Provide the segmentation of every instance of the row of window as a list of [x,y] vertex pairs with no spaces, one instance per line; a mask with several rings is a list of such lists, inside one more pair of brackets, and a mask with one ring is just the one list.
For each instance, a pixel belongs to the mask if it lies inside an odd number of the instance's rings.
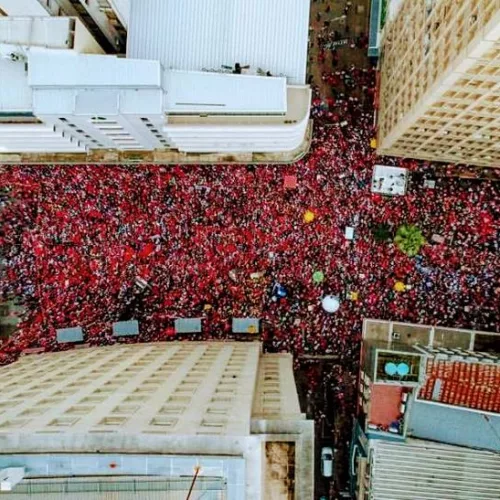
[[168,142],[167,141],[163,135],[154,125],[148,118],[142,116],[141,120],[149,130],[159,141],[163,146],[167,146]]
[[[137,374],[146,368],[160,356],[165,356],[164,349],[156,352],[149,352],[117,374],[65,411],[61,418],[65,425],[76,422],[75,417],[89,414],[127,381],[131,379],[130,375]],[[121,362],[121,357],[106,360],[106,372],[101,366],[91,365],[82,367],[77,358],[68,357],[64,372],[65,376],[86,371],[81,377],[49,396],[42,399],[33,407],[26,409],[20,416],[25,417],[33,417],[43,415],[46,411],[55,407],[105,373],[110,371]],[[192,349],[187,346],[182,348],[160,366],[156,372],[137,387],[111,411],[118,419],[122,419],[138,410],[144,402],[148,401],[158,389],[185,361],[186,357],[192,355]],[[206,350],[196,363],[194,368],[174,391],[170,396],[160,413],[174,413],[184,410],[220,353],[220,349],[215,346]],[[246,352],[234,350],[212,400],[213,405],[208,409],[207,414],[225,415],[229,409],[220,407],[221,404],[229,404],[235,395],[238,376],[246,359]],[[47,379],[31,387],[31,391],[24,391],[19,397],[0,404],[0,411],[9,409],[25,401],[27,396],[31,398],[35,397],[41,392],[60,382],[61,375],[57,373],[52,379]],[[96,353],[98,357],[109,356],[109,351]],[[8,424],[26,422],[26,419],[16,419]],[[59,420],[55,418],[50,425],[55,427]],[[26,375],[33,374],[31,370],[26,370]],[[72,367],[72,361],[79,363]],[[105,425],[111,425],[109,420]]]

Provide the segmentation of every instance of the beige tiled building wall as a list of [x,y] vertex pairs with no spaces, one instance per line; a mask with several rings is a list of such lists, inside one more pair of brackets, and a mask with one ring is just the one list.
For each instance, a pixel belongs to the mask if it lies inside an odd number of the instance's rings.
[[[71,455],[72,476],[79,478],[86,473],[78,468],[82,457],[92,454],[118,456],[117,461],[131,453],[146,460],[148,456],[185,457],[235,457],[244,459],[244,477],[233,474],[228,482],[244,489],[242,495],[251,500],[266,498],[264,492],[273,487],[272,499],[313,499],[314,423],[301,413],[293,374],[293,360],[290,354],[263,354],[260,342],[195,342],[185,341],[107,346],[24,356],[14,363],[0,368],[0,457],[9,463],[12,457]],[[266,469],[278,467],[265,453],[269,445],[287,448],[291,464],[284,464],[283,477],[269,479]]]
[[257,419],[265,419],[296,420],[306,417],[300,413],[300,407],[297,393],[294,381],[293,368],[293,360],[290,355],[278,354],[266,354],[260,358],[259,373],[254,397],[252,413],[252,418]]
[[138,434],[215,435],[249,436],[251,420],[255,412],[258,418],[302,418],[293,379],[292,358],[288,355],[266,355],[261,353],[261,346],[259,342],[238,343],[173,342],[112,346],[41,355],[26,356],[13,364],[0,368],[0,432],[59,433],[99,433],[114,432]]
[[0,432],[15,429],[32,432],[97,432],[115,431],[138,434],[210,434],[243,435],[249,434],[252,403],[261,345],[257,343],[240,344],[175,342],[173,343],[114,346],[36,356],[28,356],[13,364],[0,369]]
[[388,23],[384,30],[382,45],[379,114],[378,119],[378,153],[382,154],[482,166],[498,166],[500,159],[500,0],[406,0],[394,21]]

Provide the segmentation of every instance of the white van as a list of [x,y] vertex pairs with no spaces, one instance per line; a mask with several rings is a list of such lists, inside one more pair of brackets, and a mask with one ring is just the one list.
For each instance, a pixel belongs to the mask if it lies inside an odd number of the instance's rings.
[[321,450],[321,473],[323,477],[330,478],[333,476],[333,451],[331,447],[323,447]]

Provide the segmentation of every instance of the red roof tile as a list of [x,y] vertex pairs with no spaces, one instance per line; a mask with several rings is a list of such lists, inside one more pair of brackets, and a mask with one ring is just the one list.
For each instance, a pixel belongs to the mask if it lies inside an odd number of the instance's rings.
[[[495,365],[428,359],[426,369],[426,380],[424,385],[421,389],[419,397],[426,400],[431,400],[449,404],[487,411],[500,413],[500,366]],[[434,399],[432,393],[436,393]]]

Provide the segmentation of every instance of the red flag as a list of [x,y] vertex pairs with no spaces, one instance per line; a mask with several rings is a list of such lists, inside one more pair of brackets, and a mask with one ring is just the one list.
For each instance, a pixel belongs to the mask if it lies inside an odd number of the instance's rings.
[[123,257],[123,261],[128,262],[134,258],[135,254],[135,252],[131,247],[127,246],[124,251]]
[[155,251],[155,245],[152,243],[147,243],[144,248],[140,251],[139,256],[141,258],[145,258],[147,257]]

